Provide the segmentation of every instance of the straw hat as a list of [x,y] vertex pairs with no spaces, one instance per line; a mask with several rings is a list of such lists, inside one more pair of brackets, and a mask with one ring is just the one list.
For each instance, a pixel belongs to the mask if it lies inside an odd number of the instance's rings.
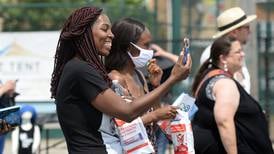
[[217,21],[218,31],[219,31],[217,34],[213,35],[213,38],[217,38],[234,30],[246,24],[251,22],[252,21],[258,17],[255,15],[251,15],[247,16],[244,11],[241,8],[237,7],[233,7],[235,8],[231,8],[227,10],[226,10],[217,17]]

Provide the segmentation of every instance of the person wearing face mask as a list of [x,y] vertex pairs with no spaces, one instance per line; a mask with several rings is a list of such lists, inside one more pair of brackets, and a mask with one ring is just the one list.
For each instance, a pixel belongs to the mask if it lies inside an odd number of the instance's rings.
[[130,51],[128,53],[134,64],[136,68],[141,68],[145,66],[149,61],[150,60],[152,59],[153,55],[153,50],[145,49],[142,48],[138,46],[131,42],[130,43],[131,45],[138,50],[139,50],[139,55],[135,57],[135,56],[132,55]]
[[[130,96],[136,99],[149,93],[147,84],[146,80],[143,75],[139,69],[146,66],[149,73],[149,80],[153,87],[159,87],[161,79],[163,73],[162,69],[156,64],[156,60],[152,59],[153,55],[153,50],[149,50],[149,46],[152,38],[150,33],[148,29],[140,22],[134,19],[130,18],[123,18],[113,24],[112,31],[114,35],[115,35],[110,53],[105,59],[105,65],[111,79],[114,80],[118,78],[124,80],[128,89]],[[141,116],[142,121],[146,128],[149,138],[153,145],[156,152],[156,137],[155,133],[157,128],[156,122],[160,120],[169,119],[173,118],[176,114],[176,108],[172,106],[168,105],[162,107],[161,108],[159,104],[160,100],[160,96],[158,99],[158,103],[149,109],[146,113]]]
[[[112,42],[114,36],[111,30],[112,26],[108,17],[101,8],[90,6],[76,9],[68,18],[64,24],[61,31],[56,50],[54,61],[54,65],[51,82],[51,95],[55,100],[57,113],[59,122],[66,140],[68,153],[73,154],[104,154],[108,153],[108,146],[105,142],[104,132],[111,138],[115,138],[115,132],[112,131],[113,126],[113,117],[129,122],[141,115],[154,105],[159,97],[165,94],[173,85],[182,80],[187,78],[191,68],[191,57],[189,57],[186,65],[182,64],[183,54],[181,55],[175,65],[169,78],[150,93],[143,95],[137,99],[133,99],[131,103],[127,103],[127,100],[115,93],[111,88],[112,82],[103,63],[103,59],[110,54],[110,50],[113,44],[118,42]],[[125,51],[126,59],[130,59],[129,55]],[[172,109],[167,115],[174,114]],[[134,87],[131,85],[127,84],[129,89]],[[136,39],[130,42],[136,43]],[[133,67],[133,61],[132,64],[128,63]]]

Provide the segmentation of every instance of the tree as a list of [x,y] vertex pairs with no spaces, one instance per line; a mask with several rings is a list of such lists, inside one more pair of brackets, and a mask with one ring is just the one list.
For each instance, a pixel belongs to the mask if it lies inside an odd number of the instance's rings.
[[111,20],[114,21],[122,17],[127,17],[132,16],[143,21],[148,21],[147,24],[152,23],[152,15],[147,15],[151,13],[149,13],[146,8],[143,0],[82,0],[78,0],[76,4],[74,0],[59,0],[58,4],[55,0],[40,0],[38,4],[36,1],[38,0],[0,0],[0,15],[4,20],[3,27],[3,31],[22,31],[59,30],[67,17],[74,10],[82,6],[93,5],[97,6],[102,7]]

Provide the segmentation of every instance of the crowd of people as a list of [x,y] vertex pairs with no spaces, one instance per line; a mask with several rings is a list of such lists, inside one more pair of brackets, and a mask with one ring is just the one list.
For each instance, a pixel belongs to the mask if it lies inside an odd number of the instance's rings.
[[270,140],[265,116],[259,104],[250,94],[250,77],[244,60],[245,54],[243,47],[248,41],[248,37],[251,31],[249,24],[256,19],[256,15],[246,15],[244,11],[239,7],[235,7],[226,10],[221,14],[217,18],[218,33],[212,37],[217,38],[212,45],[208,46],[202,54],[201,59],[201,66],[193,82],[192,93],[196,99],[196,104],[199,109],[192,123],[195,143],[195,149],[197,153],[273,153],[272,144]]
[[[77,10],[69,17],[61,32],[55,57],[55,65],[52,77],[52,97],[56,99],[57,111],[58,118],[67,143],[69,153],[107,153],[107,147],[104,136],[108,135],[112,138],[113,134],[112,128],[114,124],[111,118],[105,118],[106,115],[120,119],[124,121],[129,122],[138,117],[143,115],[142,120],[149,124],[159,119],[175,117],[176,113],[175,108],[170,106],[163,109],[157,109],[151,113],[143,114],[159,103],[159,98],[167,92],[174,84],[183,79],[187,78],[191,68],[191,57],[189,56],[186,64],[182,65],[183,54],[180,55],[179,59],[174,66],[169,78],[162,84],[155,82],[157,87],[152,91],[145,95],[144,85],[138,82],[142,82],[141,73],[139,78],[135,67],[143,65],[144,57],[140,58],[141,62],[132,61],[143,54],[147,55],[147,51],[140,51],[142,43],[148,36],[148,31],[146,28],[140,29],[139,34],[136,34],[136,30],[131,30],[125,33],[125,36],[121,35],[121,39],[132,33],[131,39],[123,43],[118,36],[113,36],[112,27],[107,15],[103,14],[101,9],[94,7],[85,7]],[[107,57],[112,49],[112,44],[117,47],[122,46],[121,51],[114,51],[119,60],[123,63],[122,68],[116,67],[110,69],[117,71],[116,75],[126,75],[125,79],[130,93],[132,93],[131,103],[127,103],[123,97],[117,96],[110,87],[112,82],[102,60],[102,56]],[[149,66],[157,81],[162,72],[153,61]],[[117,24],[117,32],[121,27]],[[116,39],[121,42],[111,42]]]
[[[66,141],[68,153],[75,154],[87,154],[91,153],[102,154],[118,154],[123,153],[122,145],[119,134],[116,130],[115,118],[130,122],[137,118],[141,118],[150,142],[152,143],[155,153],[164,153],[163,147],[156,147],[161,144],[157,141],[158,121],[172,119],[178,114],[178,107],[172,106],[170,102],[163,104],[162,97],[167,94],[172,86],[181,81],[186,79],[191,71],[192,61],[190,54],[185,55],[183,50],[178,56],[165,51],[157,45],[151,43],[153,38],[148,28],[142,22],[132,18],[123,18],[111,24],[110,20],[101,8],[91,7],[78,8],[68,17],[61,30],[54,59],[54,67],[51,82],[51,95],[55,100],[58,119]],[[192,87],[192,96],[195,97],[198,110],[192,121],[195,153],[202,154],[221,154],[225,153],[232,154],[273,154],[273,150],[264,113],[258,102],[250,94],[250,78],[244,61],[245,53],[243,47],[247,42],[250,31],[249,24],[256,19],[256,15],[248,15],[239,7],[227,9],[217,17],[218,33],[213,36],[214,42],[210,45],[202,56],[201,65],[195,77]],[[166,72],[157,63],[157,57],[167,58],[172,64],[170,71]],[[112,88],[114,81],[118,81],[124,91],[121,97]],[[4,90],[0,89],[0,94],[14,90],[14,83],[10,82]],[[2,120],[1,133],[9,132],[12,128]],[[183,63],[183,57],[187,55],[187,62]],[[147,74],[141,71],[144,67]],[[21,129],[16,129],[17,134]]]

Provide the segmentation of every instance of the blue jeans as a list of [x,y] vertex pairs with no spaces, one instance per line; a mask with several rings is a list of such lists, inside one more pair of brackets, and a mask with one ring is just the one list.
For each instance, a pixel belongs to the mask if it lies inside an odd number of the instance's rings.
[[160,129],[161,128],[159,128],[156,133],[157,137],[157,153],[160,154],[165,154],[168,143],[169,145],[169,140],[167,139],[165,135]]
[[0,135],[0,154],[3,154],[5,142],[5,138],[7,136],[4,134],[5,135]]

